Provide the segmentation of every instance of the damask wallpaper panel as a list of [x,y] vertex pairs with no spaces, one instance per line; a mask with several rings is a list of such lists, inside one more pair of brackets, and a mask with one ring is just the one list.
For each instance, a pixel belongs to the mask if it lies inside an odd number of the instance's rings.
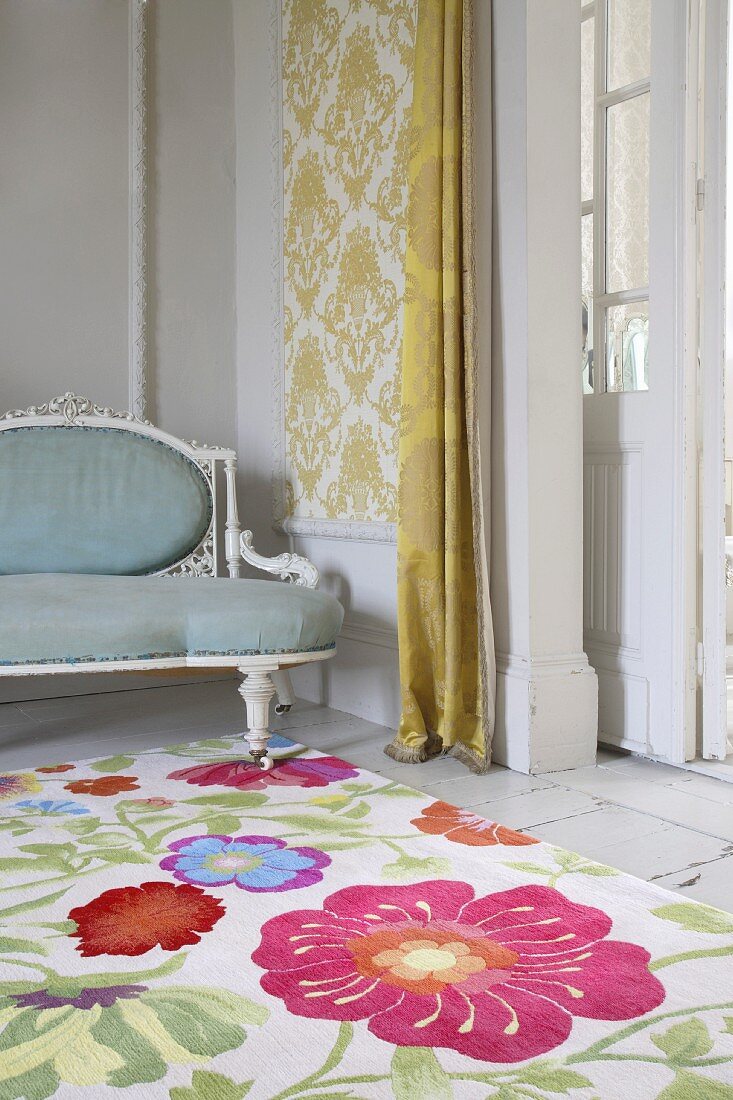
[[417,0],[283,0],[283,157],[284,389],[286,512],[291,517],[371,523],[396,522],[396,470],[401,358],[409,136]]

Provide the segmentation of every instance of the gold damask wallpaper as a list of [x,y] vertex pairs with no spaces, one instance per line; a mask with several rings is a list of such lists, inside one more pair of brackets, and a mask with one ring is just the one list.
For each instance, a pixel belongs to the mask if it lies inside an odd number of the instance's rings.
[[417,0],[283,0],[284,333],[285,337],[285,471],[288,514],[295,517],[383,523],[396,521],[396,477],[405,249],[409,123]]

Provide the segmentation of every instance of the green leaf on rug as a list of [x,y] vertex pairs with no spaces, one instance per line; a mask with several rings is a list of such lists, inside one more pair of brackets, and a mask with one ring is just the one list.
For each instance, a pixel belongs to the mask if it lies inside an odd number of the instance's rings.
[[657,1100],[733,1100],[733,1087],[700,1075],[685,1071],[679,1073],[673,1082],[658,1095]]
[[368,815],[371,808],[369,804],[365,801],[361,801],[350,809],[340,814],[340,818],[360,819]]
[[197,1004],[212,1017],[220,1019],[224,1023],[263,1025],[269,1017],[269,1009],[245,997],[222,988],[206,987],[193,987],[175,986],[162,989],[155,993],[156,997],[164,998],[173,1003],[187,1005],[191,1003]]
[[591,876],[600,877],[611,877],[616,876],[621,873],[613,868],[602,864],[592,863],[588,863],[578,866],[572,869],[572,873],[578,873]]
[[133,757],[125,755],[115,755],[115,756],[94,762],[90,765],[91,769],[101,772],[108,773],[112,773],[124,770],[132,767],[135,761]]
[[240,1100],[247,1095],[254,1083],[253,1079],[241,1084],[236,1084],[229,1078],[221,1074],[209,1071],[195,1070],[192,1075],[191,1087],[174,1087],[170,1089],[170,1100]]
[[59,1079],[51,1064],[47,1063],[4,1082],[3,1100],[46,1100],[58,1091]]
[[345,836],[349,835],[356,836],[364,835],[358,831],[368,826],[368,823],[349,822],[348,824],[344,822],[344,814],[337,817],[330,817],[305,814],[284,814],[271,817],[272,821],[291,826],[308,834],[323,832],[334,832]]
[[695,1016],[688,1020],[672,1026],[662,1034],[651,1034],[650,1038],[656,1047],[665,1053],[672,1063],[687,1064],[692,1060],[707,1055],[713,1047],[713,1041],[704,1022]]
[[42,945],[30,940],[19,938],[2,936],[0,939],[0,952],[10,952],[31,953],[41,955],[48,955],[47,951]]
[[544,1063],[545,1064],[530,1065],[515,1074],[515,1079],[518,1083],[527,1084],[548,1092],[560,1094],[565,1094],[575,1089],[593,1087],[592,1082],[583,1075],[560,1066]]
[[378,789],[375,793],[387,797],[415,797],[421,793],[412,788],[405,786],[397,786],[395,787],[387,787]]
[[733,915],[699,903],[688,902],[670,904],[651,910],[652,914],[662,919],[677,923],[686,930],[714,934],[733,934]]
[[89,845],[109,847],[125,847],[129,846],[130,838],[122,833],[106,832],[95,832],[94,835],[90,835],[85,838],[80,838],[78,842],[81,845]]
[[65,821],[64,826],[65,830],[77,836],[85,836],[94,832],[101,825],[101,819],[98,817],[85,817],[83,818]]
[[130,850],[124,850],[117,848],[103,848],[98,850],[88,850],[83,854],[87,859],[96,858],[100,859],[109,864],[146,864],[152,862],[153,856]]
[[71,842],[64,842],[62,843],[32,843],[20,845],[18,850],[36,855],[58,857],[62,859],[77,855],[77,849],[75,844]]
[[393,1092],[396,1100],[452,1100],[454,1094],[450,1079],[440,1065],[432,1049],[425,1047],[396,1047],[391,1064],[391,1080]]
[[6,918],[18,915],[25,912],[31,911],[44,905],[50,904],[64,896],[72,886],[67,886],[48,895],[18,903],[0,910],[0,918]]
[[118,1003],[110,1008],[102,1012],[98,1020],[90,1029],[90,1033],[94,1040],[116,1053],[123,1063],[107,1074],[107,1084],[117,1088],[126,1088],[136,1084],[149,1083],[160,1080],[167,1073],[169,1068],[153,1041],[144,1034],[142,1029],[132,1027],[121,1011]]
[[241,823],[239,818],[230,814],[222,814],[218,815],[213,815],[206,820],[207,829],[210,835],[226,835],[233,836],[237,834],[240,828]]
[[184,804],[190,805],[213,806],[234,809],[244,809],[257,807],[268,801],[268,795],[256,792],[233,791],[196,797],[184,800]]
[[723,1032],[729,1034],[733,1034],[733,1017],[728,1016],[723,1018],[724,1025]]
[[20,871],[25,873],[43,871],[69,871],[68,863],[57,857],[47,856],[29,856],[25,858],[13,857],[0,857],[0,872],[8,871],[9,872]]
[[515,862],[505,862],[504,866],[532,874],[539,874],[545,876],[550,876],[554,873],[553,869],[536,863],[521,861]]
[[317,840],[319,841],[311,840],[310,846],[325,852],[350,850],[356,848],[362,848],[370,845],[374,842],[369,838],[345,840]]
[[552,855],[556,862],[567,873],[579,873],[599,877],[611,877],[620,874],[618,870],[589,860],[585,857],[573,852],[568,851],[553,846]]
[[407,881],[425,876],[429,878],[439,878],[445,875],[450,875],[452,870],[451,863],[448,859],[436,857],[429,857],[421,859],[402,854],[396,861],[384,865],[381,873],[383,878],[394,878],[400,881]]

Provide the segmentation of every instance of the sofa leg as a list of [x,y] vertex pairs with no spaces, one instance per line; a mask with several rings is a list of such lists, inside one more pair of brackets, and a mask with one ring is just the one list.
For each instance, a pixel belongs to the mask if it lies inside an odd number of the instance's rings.
[[255,671],[247,671],[239,668],[244,678],[238,690],[245,703],[248,729],[245,735],[253,760],[264,770],[271,770],[273,766],[273,759],[267,756],[267,744],[270,736],[269,723],[269,704],[276,691],[269,672]]
[[275,710],[278,715],[289,712],[295,701],[294,695],[289,673],[286,669],[282,669],[270,674],[275,686],[278,700]]

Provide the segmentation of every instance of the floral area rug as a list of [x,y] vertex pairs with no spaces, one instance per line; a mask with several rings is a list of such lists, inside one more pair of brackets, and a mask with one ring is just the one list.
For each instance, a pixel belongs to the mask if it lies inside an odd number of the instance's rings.
[[733,1099],[733,917],[677,896],[277,736],[271,743],[278,762],[271,773],[260,772],[243,753],[241,739],[221,740],[0,776],[0,1096],[4,1100],[58,1098],[156,1100],[309,1100],[395,1098],[399,1100],[537,1100],[556,1097],[691,1100]]

